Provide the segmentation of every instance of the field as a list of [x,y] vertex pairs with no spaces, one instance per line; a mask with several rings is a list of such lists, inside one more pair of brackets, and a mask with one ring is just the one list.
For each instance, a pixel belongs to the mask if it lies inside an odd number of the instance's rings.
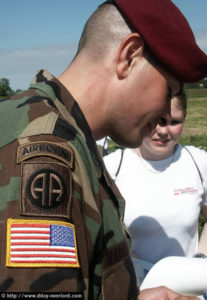
[[207,151],[207,89],[193,89],[195,90],[188,89],[190,90],[186,90],[186,92],[188,99],[188,106],[187,115],[181,139],[180,138],[180,143],[185,145],[189,145],[190,144],[202,148]]

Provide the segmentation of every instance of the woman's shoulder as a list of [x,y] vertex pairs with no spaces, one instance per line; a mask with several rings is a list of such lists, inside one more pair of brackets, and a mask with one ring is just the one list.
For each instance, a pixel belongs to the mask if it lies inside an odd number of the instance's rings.
[[120,166],[120,162],[122,167],[123,167],[123,164],[127,164],[132,160],[135,155],[136,158],[136,153],[131,149],[127,148],[125,149],[119,149],[105,156],[104,157],[103,159],[106,167],[108,171],[112,177],[113,178],[117,172],[117,170]]
[[192,145],[187,145],[183,148],[185,148],[193,155],[195,155],[195,159],[198,158],[199,160],[199,158],[203,159],[202,158],[206,159],[207,157],[207,153],[204,149],[196,147]]
[[117,169],[119,165],[122,153],[122,149],[117,149],[119,150],[116,150],[105,156],[103,158],[105,165],[108,171],[112,177],[113,178],[116,173]]
[[196,163],[201,172],[207,174],[207,152],[204,150],[200,148],[196,147],[192,145],[188,145],[182,148],[186,150],[187,150],[192,157],[192,158]]
[[125,149],[118,149],[103,157],[104,161],[108,163],[109,162],[120,160],[120,159],[124,152],[124,157],[130,157],[135,155],[136,157],[136,153],[132,150],[134,149],[127,148]]

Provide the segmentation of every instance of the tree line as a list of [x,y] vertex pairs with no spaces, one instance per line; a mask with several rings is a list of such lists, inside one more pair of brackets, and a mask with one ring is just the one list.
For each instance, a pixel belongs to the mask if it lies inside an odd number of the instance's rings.
[[[7,97],[15,94],[21,92],[21,90],[19,89],[14,91],[10,86],[10,84],[9,79],[5,78],[1,78],[0,81],[0,96],[3,97]],[[187,89],[207,88],[207,78],[205,79],[204,79],[195,83],[188,83],[184,85],[184,88]]]
[[0,97],[6,97],[11,96],[17,93],[21,92],[21,90],[20,89],[14,90],[16,91],[12,90],[12,87],[11,89],[10,84],[9,79],[5,78],[1,78],[0,81]]

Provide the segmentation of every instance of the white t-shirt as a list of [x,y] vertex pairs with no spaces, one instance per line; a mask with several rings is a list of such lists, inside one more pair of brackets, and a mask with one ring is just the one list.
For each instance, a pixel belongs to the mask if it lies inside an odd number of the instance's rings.
[[[125,149],[120,171],[115,181],[122,194],[126,201],[125,216],[124,220],[132,238],[132,257],[139,258],[154,263],[167,256],[192,256],[196,253],[198,241],[198,222],[201,205],[207,205],[207,152],[192,146],[186,146],[192,154],[198,166],[203,178],[203,185],[194,162],[187,150],[183,146],[179,145],[173,157],[159,161],[147,161],[142,159],[131,149]],[[121,150],[118,150],[103,158],[109,172],[114,179],[121,157]]]

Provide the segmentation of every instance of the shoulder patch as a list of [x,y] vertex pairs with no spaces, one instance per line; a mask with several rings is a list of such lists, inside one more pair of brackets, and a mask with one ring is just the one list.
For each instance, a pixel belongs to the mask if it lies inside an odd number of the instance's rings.
[[73,168],[74,159],[74,155],[72,150],[57,143],[50,142],[44,141],[40,141],[38,142],[33,142],[22,145],[19,146],[17,150],[17,157],[16,162],[19,163],[33,157],[42,156],[48,156],[53,157],[65,163],[71,168]]
[[24,215],[42,216],[53,217],[63,217],[69,219],[71,216],[71,211],[72,181],[72,177],[70,169],[65,165],[60,163],[34,162],[23,162],[21,170],[21,214]]
[[42,220],[7,219],[7,248],[6,265],[10,267],[71,267],[76,268],[80,267],[77,251],[77,246],[74,225],[66,222]]

